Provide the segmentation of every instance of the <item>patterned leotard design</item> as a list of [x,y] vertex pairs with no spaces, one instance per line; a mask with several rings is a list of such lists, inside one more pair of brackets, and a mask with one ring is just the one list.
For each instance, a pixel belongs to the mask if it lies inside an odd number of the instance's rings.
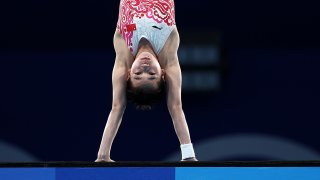
[[[149,34],[149,41],[155,40],[157,37],[155,36],[163,36],[162,40],[163,39],[167,38],[169,30],[166,31],[166,29],[172,29],[172,26],[175,25],[175,19],[174,0],[121,0],[119,8],[119,17],[118,21],[117,26],[122,36],[125,40],[131,52],[135,54],[137,49],[138,43],[143,33],[144,34]],[[155,50],[158,51],[163,47],[159,47]],[[163,46],[164,43],[160,43],[158,46]],[[154,43],[150,43],[156,46],[158,42]],[[149,29],[153,25],[157,25],[157,26]],[[155,33],[160,34],[161,35],[155,35]],[[161,28],[157,27],[159,24]],[[136,38],[133,36],[140,36]],[[165,30],[161,31],[158,31],[163,29]],[[141,30],[137,32],[136,30]]]

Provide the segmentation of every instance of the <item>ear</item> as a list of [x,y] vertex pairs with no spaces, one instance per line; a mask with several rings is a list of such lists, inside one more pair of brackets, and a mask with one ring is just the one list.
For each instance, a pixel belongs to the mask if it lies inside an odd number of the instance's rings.
[[164,82],[165,82],[165,76],[166,74],[164,69],[161,69],[161,77]]
[[131,69],[129,69],[127,73],[127,80],[126,78],[127,82],[130,78],[132,76],[130,75]]

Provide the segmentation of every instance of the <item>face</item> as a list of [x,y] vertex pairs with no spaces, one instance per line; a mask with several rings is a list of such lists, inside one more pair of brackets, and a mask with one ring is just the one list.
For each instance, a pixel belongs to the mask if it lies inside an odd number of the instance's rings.
[[143,52],[138,55],[133,63],[131,68],[130,70],[130,74],[129,78],[131,79],[132,85],[137,87],[141,84],[149,83],[156,87],[159,81],[163,78],[164,72],[161,68],[159,63],[157,59],[151,53],[147,52]]

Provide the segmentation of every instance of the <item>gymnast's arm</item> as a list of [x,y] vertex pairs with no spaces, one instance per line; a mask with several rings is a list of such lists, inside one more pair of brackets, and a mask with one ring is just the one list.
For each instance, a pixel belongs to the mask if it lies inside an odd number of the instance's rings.
[[181,71],[178,59],[177,53],[180,41],[178,31],[174,29],[165,45],[163,52],[161,54],[162,58],[165,58],[165,74],[166,72],[165,78],[167,86],[167,106],[173,122],[176,133],[181,144],[187,144],[191,143],[191,141],[188,127],[184,113],[182,108],[181,93],[181,88],[182,82]]
[[123,115],[126,107],[126,90],[127,74],[128,70],[126,64],[129,61],[128,58],[131,58],[130,52],[127,47],[125,42],[117,30],[114,36],[114,45],[116,53],[116,57],[112,75],[113,97],[112,106],[103,134],[96,162],[111,161],[110,157],[110,153],[112,144],[117,132],[122,120]]

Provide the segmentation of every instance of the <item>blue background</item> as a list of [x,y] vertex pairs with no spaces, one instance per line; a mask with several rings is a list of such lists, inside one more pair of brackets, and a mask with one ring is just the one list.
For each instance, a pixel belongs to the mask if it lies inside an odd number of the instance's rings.
[[217,179],[224,180],[233,179],[246,180],[263,179],[299,180],[305,179],[312,180],[319,180],[320,172],[318,167],[266,167],[214,167],[183,167],[185,168],[180,167],[162,168],[163,167],[153,168],[132,167],[130,168],[124,167],[120,168],[113,167],[109,168],[0,168],[0,179],[21,180],[62,180],[66,179],[71,180],[84,180],[88,179],[93,180],[99,180],[106,179],[110,180],[123,179],[137,179],[141,180],[150,179],[177,180],[211,179],[212,180]]
[[228,179],[251,180],[258,180],[256,179],[262,180],[266,179],[267,180],[271,179],[278,180],[285,180],[298,179],[296,180],[305,179],[315,180],[319,179],[319,172],[320,174],[319,168],[289,168],[285,167],[277,168],[264,167],[256,168],[231,168],[233,167],[227,168],[196,168],[176,168],[176,180],[211,179],[228,180]]
[[[25,1],[5,2],[1,17],[0,68],[0,161],[95,161],[102,134],[111,106],[112,89],[111,74],[115,55],[113,50],[112,41],[118,14],[118,1],[87,0],[69,1]],[[221,147],[227,141],[223,138],[232,136],[267,137],[274,141],[280,140],[295,147],[302,147],[313,152],[312,156],[307,156],[307,151],[298,151],[291,160],[298,159],[320,159],[319,128],[319,89],[320,44],[319,6],[316,2],[268,1],[203,1],[199,2],[176,0],[176,20],[183,44],[187,34],[191,32],[218,32],[221,39],[220,45],[224,52],[227,69],[220,92],[210,94],[183,94],[183,105],[195,150],[201,146],[206,147],[215,143],[215,138],[222,138]],[[116,137],[112,150],[112,158],[117,161],[146,161],[179,160],[179,143],[174,131],[169,114],[163,102],[150,112],[136,111],[130,104],[127,108],[122,124]],[[199,160],[289,160],[286,156],[272,156],[281,150],[280,146],[267,155],[234,154],[235,148],[225,149],[231,155],[220,157],[210,157],[219,153],[211,149],[199,153]],[[248,146],[248,152],[255,150],[256,146],[244,145],[235,141],[234,146]],[[9,151],[8,146],[21,152]]]

